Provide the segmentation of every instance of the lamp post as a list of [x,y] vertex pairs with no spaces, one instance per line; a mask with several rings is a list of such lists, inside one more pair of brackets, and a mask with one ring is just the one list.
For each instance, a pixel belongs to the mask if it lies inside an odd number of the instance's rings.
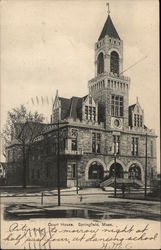
[[116,185],[117,187],[116,178],[116,136],[114,136],[114,197],[116,197],[117,190]]
[[78,164],[76,160],[76,192],[78,195]]
[[60,148],[59,135],[60,137],[59,132],[59,118],[58,120],[57,126],[58,132],[58,136],[57,143],[58,141],[57,148],[57,182],[58,196],[58,206],[62,205],[61,204],[60,197]]

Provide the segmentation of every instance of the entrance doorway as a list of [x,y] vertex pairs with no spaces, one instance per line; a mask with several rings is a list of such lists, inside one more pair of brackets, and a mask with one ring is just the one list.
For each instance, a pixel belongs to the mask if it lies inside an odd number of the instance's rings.
[[141,170],[139,166],[135,164],[132,164],[129,168],[129,179],[134,179],[141,180]]
[[[116,178],[123,178],[123,167],[118,163],[116,163]],[[115,164],[113,163],[110,168],[109,176],[110,178],[115,176]]]
[[88,175],[88,179],[97,179],[102,180],[104,176],[104,169],[103,167],[99,162],[95,161],[93,162],[92,162],[89,168]]

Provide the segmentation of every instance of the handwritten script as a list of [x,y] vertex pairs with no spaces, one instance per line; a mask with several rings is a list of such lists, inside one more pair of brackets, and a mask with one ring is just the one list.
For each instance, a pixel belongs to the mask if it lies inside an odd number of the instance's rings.
[[51,223],[49,220],[39,221],[40,222],[30,221],[22,222],[20,221],[8,222],[7,225],[2,236],[2,241],[4,249],[6,248],[19,249],[58,249],[83,248],[87,249],[92,247],[92,249],[96,248],[99,249],[133,249],[139,246],[139,249],[144,248],[147,246],[155,246],[155,244],[159,244],[159,231],[155,230],[156,229],[155,225],[146,223],[131,223],[119,222],[119,223],[111,221],[103,222],[105,221],[98,221],[74,220],[68,221],[70,220],[51,220]]

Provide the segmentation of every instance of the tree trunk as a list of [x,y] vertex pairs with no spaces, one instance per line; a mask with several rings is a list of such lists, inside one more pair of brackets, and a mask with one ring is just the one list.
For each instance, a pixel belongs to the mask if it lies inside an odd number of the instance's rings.
[[23,142],[23,188],[26,188],[26,154],[25,149],[25,145]]
[[27,156],[26,159],[26,172],[27,184],[30,184],[30,168],[29,164],[30,150],[30,146],[27,146],[29,147],[25,150],[27,150],[26,155]]

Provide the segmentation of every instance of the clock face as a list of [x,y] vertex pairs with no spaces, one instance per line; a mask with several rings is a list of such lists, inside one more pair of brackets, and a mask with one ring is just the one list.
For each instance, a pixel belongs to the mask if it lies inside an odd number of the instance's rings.
[[120,126],[120,122],[119,119],[115,119],[114,122],[115,127],[119,127]]
[[122,129],[123,124],[123,120],[120,118],[112,117],[111,122],[111,126],[112,128],[119,129],[119,130]]

